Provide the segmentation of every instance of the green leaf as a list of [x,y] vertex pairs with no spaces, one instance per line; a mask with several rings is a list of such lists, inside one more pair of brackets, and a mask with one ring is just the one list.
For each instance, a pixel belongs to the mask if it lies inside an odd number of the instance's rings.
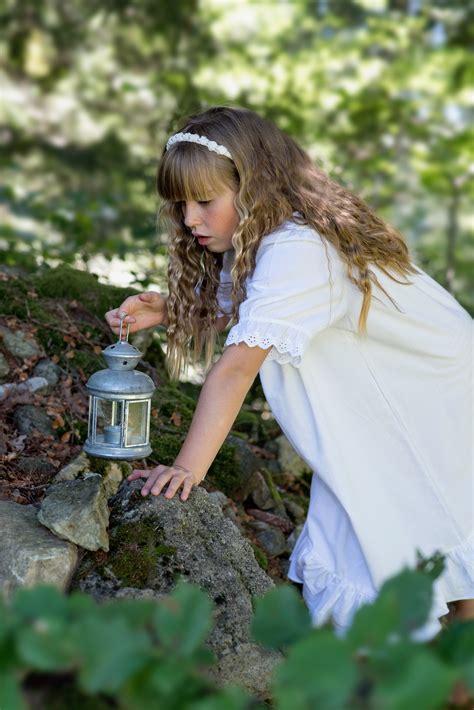
[[385,710],[407,710],[407,708],[416,708],[416,710],[436,710],[441,707],[443,702],[448,700],[450,691],[457,676],[456,672],[442,664],[430,651],[418,646],[412,646],[410,650],[406,645],[403,651],[399,648],[385,649],[385,659],[369,659],[368,666],[375,674],[376,681],[371,699],[374,707],[381,708]]
[[30,622],[33,620],[43,621],[55,619],[66,619],[68,614],[68,598],[59,590],[55,586],[41,585],[31,588],[25,588],[18,590],[13,599],[12,604],[12,613],[18,622]]
[[353,648],[376,648],[383,644],[389,639],[403,638],[411,632],[421,627],[427,619],[431,608],[433,579],[430,575],[416,570],[405,568],[399,573],[387,580],[381,588],[378,595],[373,603],[363,606],[356,612],[351,627],[346,634],[346,638]]
[[272,589],[263,596],[256,599],[255,606],[255,611],[251,626],[251,632],[255,641],[269,648],[279,648],[290,645],[309,633],[311,629],[311,618],[308,610],[295,588],[290,585],[284,584]]
[[391,599],[397,604],[399,612],[399,625],[397,630],[404,635],[419,628],[427,621],[432,603],[432,593],[433,579],[419,571],[406,568],[386,581],[381,588],[379,595],[382,600],[386,598]]
[[229,686],[214,695],[192,703],[187,706],[187,710],[248,710],[252,697],[241,688],[237,687]]
[[74,640],[80,653],[81,661],[79,675],[79,687],[87,693],[101,692],[117,692],[130,676],[144,666],[150,657],[151,647],[151,641],[149,637],[144,631],[132,629],[123,618],[106,619],[96,616],[80,621],[73,630]]
[[330,630],[314,630],[310,636],[300,641],[290,648],[287,660],[275,668],[274,690],[279,710],[308,710],[308,708],[324,708],[324,710],[341,710],[348,702],[355,688],[358,678],[357,670],[351,657],[351,649],[344,639],[337,638]]
[[474,620],[458,620],[452,622],[448,628],[442,631],[437,638],[437,642],[435,646],[435,650],[441,657],[446,662],[458,670],[467,683],[470,690],[474,696]]
[[212,603],[207,594],[196,586],[181,579],[168,597],[160,601],[156,608],[154,616],[154,627],[161,643],[180,656],[190,656],[198,650],[201,645],[207,638],[212,626]]
[[346,639],[355,649],[377,647],[385,642],[388,636],[394,631],[398,629],[399,623],[399,609],[397,601],[393,596],[387,595],[379,595],[373,603],[362,606],[357,610],[350,628],[346,634]]
[[43,619],[36,619],[31,626],[20,628],[16,636],[16,649],[20,661],[30,668],[39,671],[50,671],[67,669],[71,666],[76,656],[74,645],[68,635],[68,628],[64,621],[47,617]]
[[26,710],[26,705],[22,697],[18,680],[13,672],[0,671],[0,706],[1,710]]
[[167,710],[180,710],[184,707],[188,707],[188,703],[207,694],[210,685],[207,679],[198,675],[191,661],[170,655],[165,657],[155,657],[144,666],[139,672],[132,676],[121,690],[120,695],[125,707],[136,708],[143,710],[154,710],[158,707],[163,707]]

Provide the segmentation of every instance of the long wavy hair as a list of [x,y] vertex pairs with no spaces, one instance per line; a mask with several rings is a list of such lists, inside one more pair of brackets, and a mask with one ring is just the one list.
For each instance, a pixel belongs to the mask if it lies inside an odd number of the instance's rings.
[[317,166],[297,143],[274,125],[250,110],[230,107],[213,107],[186,120],[179,130],[205,136],[229,149],[233,159],[217,154],[196,143],[178,142],[163,151],[157,174],[157,190],[163,201],[160,211],[169,232],[168,299],[168,334],[167,367],[172,378],[176,378],[190,359],[194,364],[204,355],[206,368],[211,364],[216,343],[217,293],[223,253],[214,253],[200,246],[183,220],[182,202],[207,200],[210,193],[220,193],[224,185],[236,192],[235,205],[240,221],[231,241],[235,254],[232,270],[232,299],[231,322],[237,322],[239,305],[246,297],[245,282],[254,270],[257,250],[263,237],[287,220],[309,225],[335,247],[346,266],[347,276],[362,292],[363,298],[358,325],[359,333],[364,335],[372,294],[372,284],[376,284],[397,307],[381,285],[369,265],[374,264],[397,283],[410,284],[408,280],[400,281],[394,275],[404,277],[415,272],[406,243],[398,232],[374,213],[364,201],[334,181]]

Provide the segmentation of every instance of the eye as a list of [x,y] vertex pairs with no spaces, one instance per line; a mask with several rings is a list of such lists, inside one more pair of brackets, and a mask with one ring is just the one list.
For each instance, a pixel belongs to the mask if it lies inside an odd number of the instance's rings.
[[202,205],[206,205],[210,204],[211,200],[200,200],[202,201],[198,201],[198,204]]

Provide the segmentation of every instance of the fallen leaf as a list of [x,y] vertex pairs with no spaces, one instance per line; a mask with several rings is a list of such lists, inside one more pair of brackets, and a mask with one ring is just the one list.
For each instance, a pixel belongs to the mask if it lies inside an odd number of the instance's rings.
[[50,358],[52,362],[56,364],[58,363],[60,359],[58,355],[54,355]]
[[60,441],[64,443],[68,443],[70,441],[72,434],[72,432],[68,431],[70,432],[66,432],[60,437]]
[[170,418],[170,420],[175,426],[180,427],[182,423],[182,417],[180,413],[178,412],[173,412],[173,413]]
[[61,415],[57,414],[55,419],[52,425],[54,430],[55,429],[62,427],[61,428],[65,426],[65,421]]
[[98,345],[95,345],[93,348],[94,353],[98,355],[100,355],[102,352],[102,347]]
[[65,353],[65,357],[68,359],[72,359],[75,357],[76,353],[74,350],[70,350]]

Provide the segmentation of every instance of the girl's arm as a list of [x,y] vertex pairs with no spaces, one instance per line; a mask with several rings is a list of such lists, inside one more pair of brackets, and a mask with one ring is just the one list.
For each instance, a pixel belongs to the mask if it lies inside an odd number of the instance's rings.
[[127,479],[132,480],[142,477],[147,479],[142,489],[142,495],[152,494],[158,496],[165,484],[169,482],[165,497],[172,498],[182,484],[183,488],[181,499],[186,501],[193,486],[198,484],[204,477],[228,434],[242,405],[244,399],[270,349],[247,346],[244,342],[228,347],[209,373],[204,382],[188,434],[176,459],[175,463],[189,472],[160,465],[151,470],[136,470]]

